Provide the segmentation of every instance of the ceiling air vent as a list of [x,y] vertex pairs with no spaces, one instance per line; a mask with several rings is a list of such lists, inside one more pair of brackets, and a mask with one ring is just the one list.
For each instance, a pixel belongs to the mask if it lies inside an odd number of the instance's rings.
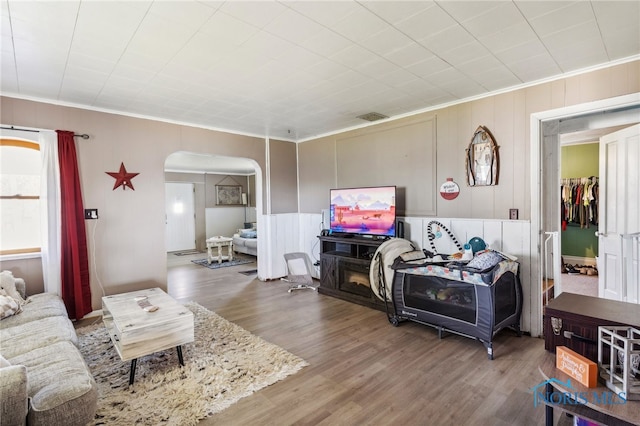
[[372,122],[387,118],[389,118],[388,116],[375,112],[371,112],[355,117],[357,118]]

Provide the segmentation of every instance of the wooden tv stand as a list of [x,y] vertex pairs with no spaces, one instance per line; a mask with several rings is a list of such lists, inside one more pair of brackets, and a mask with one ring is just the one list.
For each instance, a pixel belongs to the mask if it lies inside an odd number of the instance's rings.
[[371,289],[369,278],[369,268],[375,252],[385,240],[384,238],[368,238],[360,236],[320,236],[320,284],[318,292],[352,302],[384,311],[384,302],[377,298]]

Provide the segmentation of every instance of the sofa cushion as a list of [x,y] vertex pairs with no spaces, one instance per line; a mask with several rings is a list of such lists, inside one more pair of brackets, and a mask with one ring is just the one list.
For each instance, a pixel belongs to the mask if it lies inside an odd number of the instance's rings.
[[14,364],[13,358],[17,356],[41,347],[47,346],[60,341],[68,341],[77,346],[77,336],[72,323],[68,318],[60,316],[55,316],[18,325],[8,328],[0,329],[0,342],[2,342],[2,355],[8,359]]
[[[21,308],[19,303],[16,300],[9,296],[4,294],[0,294],[0,320],[10,317],[16,314],[21,312]],[[0,290],[0,292],[4,292],[4,290]]]
[[23,312],[0,321],[0,329],[3,329],[25,323],[38,320],[49,317],[58,316],[68,317],[66,308],[59,296],[51,293],[41,293],[29,297],[22,306]]
[[97,405],[97,387],[78,349],[71,343],[67,341],[62,341],[23,354],[11,359],[12,364],[26,366],[28,374],[27,388],[31,403],[27,424],[32,425],[85,425],[93,420]]
[[0,401],[2,401],[2,410],[0,413],[0,424],[5,425],[24,425],[27,417],[28,411],[27,376],[27,370],[25,366],[21,365],[9,366],[0,368]]

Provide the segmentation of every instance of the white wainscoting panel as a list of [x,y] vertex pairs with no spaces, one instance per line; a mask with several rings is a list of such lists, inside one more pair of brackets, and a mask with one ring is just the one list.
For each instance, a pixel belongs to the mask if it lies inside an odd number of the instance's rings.
[[[520,264],[520,276],[523,289],[523,308],[521,330],[527,332],[531,332],[533,336],[537,336],[542,332],[538,324],[541,320],[540,307],[540,288],[532,286],[531,273],[531,225],[529,221],[517,220],[471,219],[416,217],[402,217],[397,219],[404,222],[405,239],[410,240],[419,249],[430,249],[427,232],[427,225],[432,221],[438,221],[453,233],[461,245],[473,237],[480,237],[492,248],[518,257]],[[265,216],[265,220],[272,229],[273,239],[264,251],[269,258],[268,278],[278,278],[287,274],[283,258],[284,253],[294,251],[306,252],[314,262],[319,259],[319,243],[318,238],[322,221],[322,213],[316,214],[288,214]],[[447,236],[436,241],[436,247],[440,253],[455,253],[457,249]]]
[[[445,226],[455,237],[462,246],[473,237],[481,237],[489,247],[518,257],[520,265],[520,277],[523,289],[523,307],[521,329],[531,333],[536,336],[542,332],[537,325],[541,321],[540,306],[540,288],[532,287],[531,272],[531,258],[530,221],[523,221],[484,219],[432,218],[433,217],[423,218],[398,218],[405,222],[405,238],[418,245],[423,249],[431,250],[428,234],[428,227],[430,222],[435,221]],[[438,253],[450,254],[459,251],[445,232],[441,229],[442,237],[433,241]],[[438,225],[433,225],[431,229],[436,230]]]
[[298,214],[294,213],[285,214],[269,215],[264,216],[269,228],[269,239],[267,249],[258,255],[258,259],[265,256],[267,264],[265,270],[264,279],[278,279],[287,275],[285,262],[283,257],[285,253],[300,251],[299,229],[298,222]]

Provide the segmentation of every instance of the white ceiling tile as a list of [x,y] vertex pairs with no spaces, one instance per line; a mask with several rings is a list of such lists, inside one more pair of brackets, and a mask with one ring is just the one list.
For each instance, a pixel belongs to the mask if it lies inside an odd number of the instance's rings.
[[415,15],[429,7],[433,6],[433,1],[363,1],[359,4],[361,4],[387,22],[395,24]]
[[466,63],[475,59],[484,57],[489,55],[489,51],[479,42],[475,40],[469,42],[464,44],[458,44],[457,47],[446,50],[436,51],[442,59],[452,65],[457,66],[460,64]]
[[198,30],[206,34],[210,39],[212,44],[220,43],[224,40],[224,44],[236,45],[240,45],[244,43],[259,31],[257,27],[244,22],[236,18],[221,12],[217,12]]
[[504,65],[490,53],[482,57],[475,58],[466,62],[457,65],[457,69],[470,76],[473,76],[478,73],[483,73],[492,70],[502,68]]
[[11,57],[5,59],[3,54],[3,59],[0,63],[0,92],[9,93],[17,93],[19,89],[18,86],[18,81],[15,63]]
[[243,48],[256,53],[267,56],[274,59],[281,57],[288,51],[294,47],[295,45],[289,41],[285,40],[263,31],[260,31],[246,41],[242,46]]
[[73,50],[68,53],[67,67],[75,67],[93,72],[109,75],[116,65],[115,61],[108,60],[97,54],[93,56],[86,55]]
[[[481,13],[472,15],[471,17],[465,19],[461,22],[464,28],[476,37],[479,38],[499,31],[503,28],[518,24],[527,23],[520,12],[513,3],[504,1],[497,2],[480,2],[480,6],[486,6],[486,9]],[[460,2],[447,2],[448,5],[457,4]],[[494,6],[489,8],[488,3]],[[463,9],[467,11],[470,9]],[[457,18],[459,16],[453,15]]]
[[394,64],[382,58],[378,58],[373,61],[366,64],[359,65],[354,67],[355,70],[365,75],[375,78],[399,71],[401,68]]
[[195,33],[196,29],[177,24],[170,21],[165,18],[151,14],[147,14],[129,43],[127,47],[127,52],[140,53],[146,56],[152,56],[157,57],[157,62],[162,63],[166,62],[178,52],[182,47]]
[[494,10],[502,4],[507,2],[484,0],[486,1],[471,1],[473,0],[451,1],[447,0],[445,1],[436,1],[436,4],[454,19],[459,22],[463,22],[468,20],[472,20],[478,16],[487,15],[491,16]]
[[12,36],[11,26],[11,22],[8,11],[6,11],[6,2],[2,1],[3,9],[2,13],[0,17],[0,34],[3,38]]
[[638,23],[640,20],[640,1],[593,1],[592,6],[596,14],[598,25],[606,36],[607,31],[614,31],[621,27],[638,28]]
[[278,57],[278,60],[284,64],[302,69],[306,69],[312,67],[316,64],[327,59],[317,54],[297,45],[291,45],[284,53],[283,55]]
[[[420,44],[424,46],[433,52],[441,56],[452,50],[457,48],[462,45],[468,44],[476,40],[466,31],[466,30],[460,27],[452,26],[440,32],[419,40]],[[485,51],[480,54],[484,55]]]
[[291,9],[287,9],[264,27],[264,31],[268,32],[276,36],[295,43],[300,43],[318,34],[325,28],[321,25],[310,19]]
[[347,67],[331,60],[323,60],[310,66],[302,68],[310,74],[318,78],[325,79],[335,79],[335,77],[346,73],[351,70]]
[[149,13],[159,16],[167,20],[183,26],[189,26],[194,28],[198,28],[202,25],[216,12],[217,8],[200,2],[184,1],[177,2],[173,1],[154,1],[149,9]]
[[547,49],[540,40],[536,39],[535,40],[503,50],[492,52],[501,62],[508,64],[521,61],[531,57],[541,57],[541,55],[549,55]]
[[558,48],[569,47],[575,44],[579,44],[586,40],[594,41],[593,48],[602,48],[603,45],[600,39],[600,33],[595,21],[590,21],[574,26],[565,28],[565,29],[550,34],[541,38],[548,50],[552,51]]
[[475,73],[470,76],[475,81],[487,90],[490,91],[498,90],[523,83],[511,70],[506,67],[501,67]]
[[365,65],[379,59],[379,56],[355,44],[354,44],[330,56],[331,59],[348,67],[356,69],[356,67]]
[[[384,21],[367,9],[360,7],[343,19],[330,26],[331,28],[348,39],[358,43],[369,37],[369,35],[382,31],[387,25]],[[358,24],[354,26],[354,20],[358,22]]]
[[45,44],[57,47],[59,49],[69,47],[73,36],[73,21],[68,19],[59,26],[47,23],[43,24],[35,20],[24,20],[17,18],[11,20],[12,38],[18,39],[33,43]]
[[428,8],[395,24],[396,27],[415,40],[419,40],[454,26],[458,23],[446,12],[435,4]]
[[390,87],[396,88],[408,82],[415,81],[419,81],[420,79],[411,73],[403,69],[397,69],[397,70],[387,74],[379,76],[376,79],[381,82]]
[[287,10],[285,6],[279,2],[267,1],[244,1],[240,2],[232,1],[227,1],[220,8],[221,11],[242,21],[259,28],[263,28]]
[[327,28],[323,28],[313,36],[299,43],[303,47],[317,54],[324,56],[329,56],[334,52],[342,50],[348,47],[352,43],[344,37]]
[[640,52],[640,31],[636,28],[625,27],[617,31],[611,31],[604,35],[604,41],[609,58],[611,60],[629,57],[636,55]]
[[567,28],[584,24],[586,22],[594,22],[595,18],[591,6],[590,2],[583,2],[578,2],[572,3],[563,8],[554,10],[544,15],[530,20],[531,25],[537,34],[542,38],[554,33],[566,30]]
[[90,85],[96,85],[100,87],[106,82],[109,77],[109,73],[99,71],[79,65],[68,64],[65,69],[63,82],[68,85],[68,82],[72,82],[80,84],[85,81]]
[[508,64],[509,69],[522,81],[526,83],[549,77],[563,72],[558,66],[558,64],[546,53],[535,56],[529,56],[522,60],[517,62],[512,62]]
[[41,68],[53,70],[63,71],[67,56],[67,51],[64,49],[60,49],[53,46],[38,44],[20,39],[13,39],[15,51],[15,59],[19,73],[26,72],[28,68]]
[[450,68],[450,64],[435,56],[431,56],[406,68],[407,70],[420,77],[424,77]]
[[557,10],[562,9],[576,2],[577,1],[563,1],[561,0],[545,1],[515,0],[514,1],[515,4],[525,17],[529,20],[551,13]]
[[386,27],[381,31],[370,36],[360,42],[361,45],[369,50],[382,56],[416,43],[414,41],[396,29],[391,27]]
[[605,62],[608,60],[605,48],[600,38],[588,40],[581,40],[569,46],[562,48],[554,47],[550,52],[563,71],[571,71],[586,67],[591,63]]
[[[81,3],[78,13],[78,18],[75,24],[74,45],[84,39],[106,45],[112,44],[116,46],[124,48],[134,34],[146,14],[150,4],[145,2],[119,2],[86,1]],[[113,30],[114,22],[117,22],[117,31]]]
[[311,1],[301,0],[299,1],[288,1],[284,3],[286,6],[299,12],[310,19],[325,26],[330,27],[349,16],[362,7],[356,3],[348,1],[336,1],[331,3],[322,1]]
[[411,43],[411,44],[385,55],[385,58],[390,61],[401,67],[407,67],[427,59],[433,57],[433,53],[418,43]]
[[534,41],[539,41],[538,37],[533,31],[527,22],[520,22],[513,25],[501,28],[496,31],[477,38],[489,51],[502,51]]

